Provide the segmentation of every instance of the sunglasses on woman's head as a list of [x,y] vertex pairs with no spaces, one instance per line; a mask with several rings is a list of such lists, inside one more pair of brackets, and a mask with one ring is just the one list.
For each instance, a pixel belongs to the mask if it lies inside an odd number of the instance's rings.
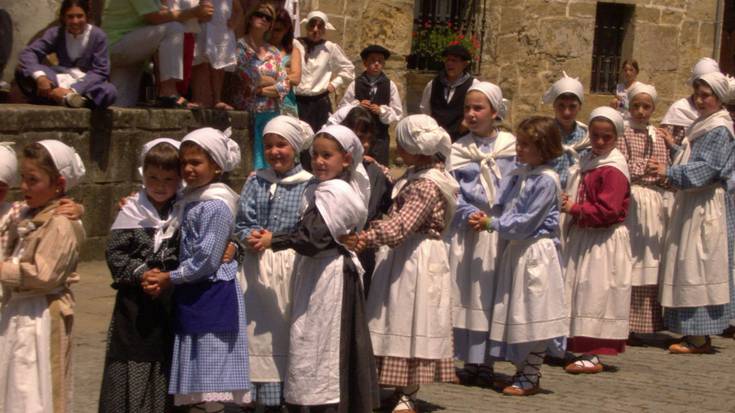
[[259,11],[257,11],[252,14],[253,18],[254,17],[260,18],[266,20],[267,22],[271,22],[273,21],[273,17],[269,15]]

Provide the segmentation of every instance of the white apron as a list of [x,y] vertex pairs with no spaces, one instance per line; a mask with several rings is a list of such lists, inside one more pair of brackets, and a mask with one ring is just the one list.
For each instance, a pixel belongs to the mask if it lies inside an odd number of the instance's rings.
[[632,275],[630,240],[627,228],[622,223],[606,228],[581,228],[575,225],[571,226],[564,252],[565,280],[565,289],[566,301],[570,307],[570,328],[569,337],[587,337],[605,339],[627,339],[629,332],[629,316],[631,295]]
[[251,382],[280,382],[284,380],[287,366],[292,286],[292,275],[294,268],[295,252],[290,249],[275,252],[268,249],[259,254],[248,251],[245,255],[241,269],[244,276],[243,288],[245,296],[246,312],[248,316],[248,342]]
[[367,302],[366,314],[375,356],[407,358],[418,358],[435,360],[453,357],[451,314],[451,280],[445,243],[440,240],[428,238],[425,234],[413,234],[396,248],[381,247],[376,256],[376,265]]
[[490,340],[512,344],[543,340],[568,335],[569,329],[568,309],[564,302],[564,284],[562,271],[556,246],[552,238],[539,238],[530,240],[510,241],[505,249],[501,260],[490,335]]
[[730,302],[729,289],[729,272],[726,227],[725,190],[717,184],[701,188],[680,190],[675,195],[675,203],[665,243],[667,247],[664,266],[661,273],[660,302],[665,307],[697,307],[726,304]]
[[7,303],[3,308],[0,320],[0,371],[8,373],[0,375],[0,412],[46,413],[54,411],[52,395],[51,360],[51,321],[46,293],[12,293]]
[[340,399],[340,380],[339,371],[340,349],[341,317],[344,277],[343,271],[344,257],[337,255],[315,259],[305,256],[298,255],[294,264],[296,269],[293,278],[293,294],[287,371],[285,380],[284,395],[286,401],[291,404],[302,405],[317,405],[338,403]]
[[664,230],[667,218],[667,206],[664,199],[665,190],[655,187],[636,185],[631,185],[631,200],[625,224],[628,229],[631,242],[632,262],[632,286],[658,285],[659,266],[663,250],[663,245]]
[[[476,331],[488,332],[492,316],[497,263],[502,252],[502,248],[497,234],[485,231],[477,232],[465,224],[453,229],[448,244],[449,265],[452,276],[452,327]],[[491,152],[481,152],[471,135],[466,136],[453,144],[449,170],[457,169],[472,162],[477,162],[480,166],[480,180],[490,207],[494,205],[497,191],[494,181],[499,181],[503,178],[495,159],[515,156],[515,137],[507,132],[498,132]]]
[[452,278],[452,321],[453,327],[475,331],[488,331],[493,309],[497,264],[502,250],[497,232],[484,231],[478,232],[465,224],[454,229],[450,238],[448,251],[450,272],[455,275]]

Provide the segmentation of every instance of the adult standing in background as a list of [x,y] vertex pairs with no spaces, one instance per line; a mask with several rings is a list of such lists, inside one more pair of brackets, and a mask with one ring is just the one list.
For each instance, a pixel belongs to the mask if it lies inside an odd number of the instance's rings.
[[335,93],[338,88],[354,79],[354,66],[339,45],[324,38],[327,30],[336,30],[329,22],[327,15],[319,11],[311,11],[301,23],[306,23],[307,32],[305,37],[299,38],[304,47],[305,51],[300,84],[295,88],[299,117],[317,131],[326,123],[332,108],[329,94]]
[[261,2],[251,9],[247,15],[246,22],[246,32],[243,38],[238,40],[236,55],[237,59],[237,66],[236,71],[242,82],[242,94],[235,99],[235,105],[237,109],[250,111],[253,119],[253,169],[261,169],[266,167],[263,143],[263,132],[266,124],[280,114],[280,106],[283,99],[289,90],[289,80],[278,48],[267,42],[276,14],[274,7],[266,2]]
[[162,107],[186,108],[188,102],[177,93],[176,82],[183,79],[183,43],[185,29],[181,22],[194,18],[200,21],[208,21],[212,16],[214,10],[212,4],[207,0],[201,0],[199,5],[188,9],[174,10],[162,5],[159,0],[107,0],[105,4],[102,29],[107,33],[110,42],[111,80],[119,92],[117,105],[127,107],[135,106],[138,96],[139,87],[145,63],[156,54],[158,58],[159,76],[158,105]]
[[470,52],[462,45],[453,45],[444,49],[442,53],[444,60],[444,68],[432,81],[428,82],[423,92],[420,107],[421,113],[432,116],[450,135],[452,142],[456,141],[467,132],[467,128],[462,125],[464,114],[464,100],[468,89],[480,82],[473,77],[469,71],[471,56]]
[[294,25],[290,15],[287,9],[282,9],[277,12],[270,35],[269,43],[280,49],[282,60],[282,65],[287,72],[290,85],[290,90],[284,98],[280,108],[280,114],[298,117],[298,111],[295,93],[295,88],[300,83],[304,50],[300,42],[294,38]]

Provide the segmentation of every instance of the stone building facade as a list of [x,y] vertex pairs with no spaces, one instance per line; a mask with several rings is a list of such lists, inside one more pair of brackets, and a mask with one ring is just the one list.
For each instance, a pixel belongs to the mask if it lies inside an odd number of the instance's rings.
[[[538,113],[551,113],[551,108],[541,105],[541,97],[550,84],[564,72],[578,78],[587,86],[589,95],[583,107],[582,118],[594,107],[609,103],[611,94],[589,93],[598,2],[632,6],[622,58],[635,58],[642,68],[638,80],[654,84],[658,89],[660,100],[654,117],[660,118],[671,102],[690,93],[686,82],[692,65],[702,56],[718,58],[721,50],[732,50],[733,46],[716,40],[721,36],[731,42],[732,35],[722,31],[725,8],[732,7],[732,1],[712,0],[609,0],[602,2],[587,0],[485,0],[478,13],[484,13],[484,28],[482,60],[477,77],[498,84],[511,102],[511,118],[514,124],[527,115]],[[410,54],[415,2],[407,0],[302,0],[301,16],[316,8],[326,12],[338,30],[329,37],[341,44],[359,69],[361,65],[358,55],[361,48],[370,43],[381,43],[395,52],[387,64],[387,74],[400,85],[409,112],[416,112],[421,90],[432,74],[406,70],[405,58]]]

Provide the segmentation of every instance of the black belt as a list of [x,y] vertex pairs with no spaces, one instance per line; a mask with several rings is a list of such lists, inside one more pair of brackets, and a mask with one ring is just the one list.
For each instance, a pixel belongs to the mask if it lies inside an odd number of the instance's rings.
[[313,102],[322,99],[329,96],[329,93],[330,92],[326,91],[322,93],[317,95],[296,95],[296,97],[297,101],[306,102],[304,103]]

